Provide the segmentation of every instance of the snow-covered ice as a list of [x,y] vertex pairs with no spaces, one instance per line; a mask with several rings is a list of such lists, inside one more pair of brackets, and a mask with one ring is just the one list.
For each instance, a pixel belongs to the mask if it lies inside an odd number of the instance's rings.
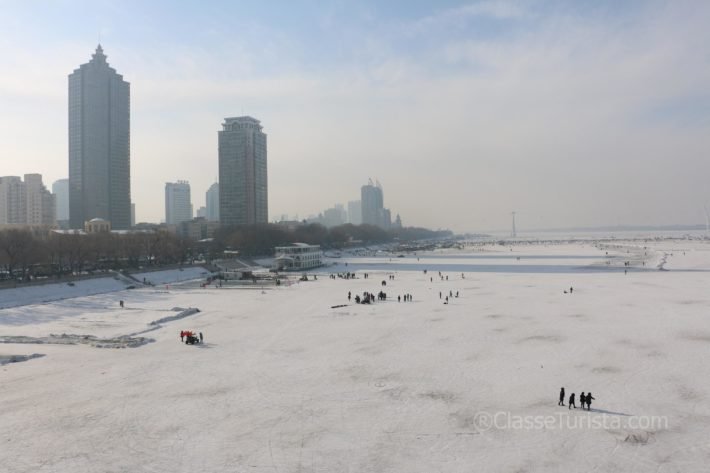
[[[618,248],[599,249],[592,244],[489,246],[476,250],[437,252],[399,258],[337,258],[337,266],[322,269],[317,280],[279,287],[215,288],[191,284],[113,292],[0,310],[0,334],[5,341],[66,335],[114,339],[137,333],[154,341],[134,348],[97,349],[90,343],[0,343],[0,358],[45,355],[0,366],[0,470],[12,472],[125,472],[132,471],[209,472],[541,472],[701,472],[710,464],[710,380],[707,366],[710,350],[710,243],[697,241],[617,242]],[[592,391],[595,399],[590,413],[556,406],[560,386],[569,394]],[[389,301],[364,306],[347,302],[347,293],[386,291]],[[183,328],[204,332],[204,345],[181,345],[178,332]],[[543,428],[515,423],[538,416],[555,420]],[[330,271],[358,271],[358,280],[329,279]],[[173,321],[168,318],[190,307],[201,311]],[[460,294],[445,305],[438,292]],[[397,303],[396,296],[411,293],[414,301]],[[498,417],[494,426],[481,422],[488,414]],[[664,257],[666,272],[655,269]],[[627,275],[624,261],[633,261]]]

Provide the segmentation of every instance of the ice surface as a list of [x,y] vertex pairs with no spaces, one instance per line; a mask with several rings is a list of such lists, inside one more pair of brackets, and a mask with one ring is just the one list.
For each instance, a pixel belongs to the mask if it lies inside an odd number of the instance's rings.
[[[173,309],[198,307],[201,312],[163,324],[147,335],[156,342],[119,350],[98,349],[88,344],[0,344],[1,356],[47,355],[0,367],[0,466],[8,472],[149,471],[208,472],[523,472],[702,472],[710,462],[710,383],[707,366],[710,352],[710,246],[706,242],[627,242],[611,250],[575,244],[486,247],[484,252],[449,252],[388,259],[338,258],[337,271],[358,270],[358,280],[320,278],[267,291],[186,285],[115,292],[0,310],[0,337],[42,337],[66,333],[109,339],[147,329],[151,322],[177,314]],[[559,416],[566,421],[606,416],[620,423],[609,427],[480,428],[481,412],[526,416]],[[593,391],[595,399],[590,413],[556,406],[559,387],[571,392]],[[347,293],[387,291],[389,301],[366,305],[348,304]],[[204,346],[180,344],[179,331],[184,329],[204,332]],[[642,429],[627,423],[643,416],[665,417],[668,425]],[[460,293],[445,306],[438,294]],[[415,301],[397,303],[396,296],[411,293]],[[654,270],[665,254],[665,271]],[[627,275],[623,261],[635,261]],[[487,271],[477,271],[471,265],[488,265]],[[535,271],[515,270],[519,266],[533,266]]]

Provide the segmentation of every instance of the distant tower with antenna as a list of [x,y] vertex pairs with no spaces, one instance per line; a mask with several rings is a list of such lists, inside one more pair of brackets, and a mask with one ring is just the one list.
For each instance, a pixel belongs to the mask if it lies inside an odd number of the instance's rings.
[[512,218],[512,222],[511,237],[516,238],[517,236],[516,226],[515,219],[516,212],[514,210],[512,213],[511,211]]

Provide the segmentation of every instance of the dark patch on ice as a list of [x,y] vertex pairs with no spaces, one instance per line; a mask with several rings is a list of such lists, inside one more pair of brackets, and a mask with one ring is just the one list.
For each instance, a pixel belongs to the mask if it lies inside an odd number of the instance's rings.
[[565,340],[565,338],[561,336],[557,335],[535,335],[533,336],[526,337],[518,341],[518,343],[533,342],[544,342],[559,343]]
[[475,414],[471,410],[465,409],[450,414],[450,417],[454,422],[457,428],[467,430],[477,431],[476,421]]
[[440,317],[436,318],[427,319],[431,322],[439,322],[444,320],[444,318]]
[[440,401],[447,403],[451,403],[456,399],[456,395],[454,393],[447,391],[426,391],[428,392],[421,393],[420,397],[424,398],[428,398],[433,400]]
[[352,315],[356,315],[358,314],[353,314],[350,312],[339,311],[334,313],[330,315],[333,317],[347,317]]
[[43,357],[46,355],[42,354],[35,353],[30,355],[0,355],[0,365],[4,365],[6,364],[22,362],[37,358]]
[[601,367],[596,367],[592,369],[593,374],[594,373],[618,373],[622,371],[622,370],[616,367],[610,366],[603,366]]
[[505,316],[501,314],[490,314],[485,316],[486,318],[495,319],[501,318]]
[[382,389],[380,392],[386,395],[391,399],[396,400],[402,400],[406,391],[406,388],[399,386],[397,387]]
[[48,344],[71,345],[85,344],[91,346],[99,348],[134,348],[154,341],[153,339],[142,337],[121,336],[112,338],[100,338],[89,335],[65,334],[51,334],[45,337],[9,336],[0,336],[0,343],[35,344]]
[[710,343],[710,334],[706,333],[685,333],[687,334],[683,334],[681,338],[683,338],[687,340],[703,342],[707,342]]
[[657,350],[652,350],[647,353],[646,354],[647,357],[654,358],[663,358],[667,356],[665,353]]
[[576,314],[571,314],[567,315],[567,317],[579,319],[586,319],[589,317],[585,314],[582,314],[578,313]]
[[[196,308],[190,308],[188,309],[180,310],[178,314],[171,316],[166,317],[152,321],[148,324],[153,326],[162,324],[163,323],[181,319],[200,312],[200,310]],[[173,308],[174,312],[181,308]]]
[[696,401],[702,398],[703,396],[693,389],[686,386],[678,386],[678,393],[680,398],[687,401]]
[[696,300],[685,300],[683,301],[679,301],[678,303],[682,305],[689,305],[706,304],[707,302],[708,301]]
[[653,432],[645,431],[637,431],[633,432],[627,432],[623,442],[633,445],[640,446],[646,445],[650,443],[654,443],[655,437]]

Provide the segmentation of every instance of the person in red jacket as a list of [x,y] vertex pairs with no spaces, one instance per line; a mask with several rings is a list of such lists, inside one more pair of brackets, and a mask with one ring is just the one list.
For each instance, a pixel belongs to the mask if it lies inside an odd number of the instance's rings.
[[181,342],[184,342],[185,332],[186,331],[181,331],[180,334]]

